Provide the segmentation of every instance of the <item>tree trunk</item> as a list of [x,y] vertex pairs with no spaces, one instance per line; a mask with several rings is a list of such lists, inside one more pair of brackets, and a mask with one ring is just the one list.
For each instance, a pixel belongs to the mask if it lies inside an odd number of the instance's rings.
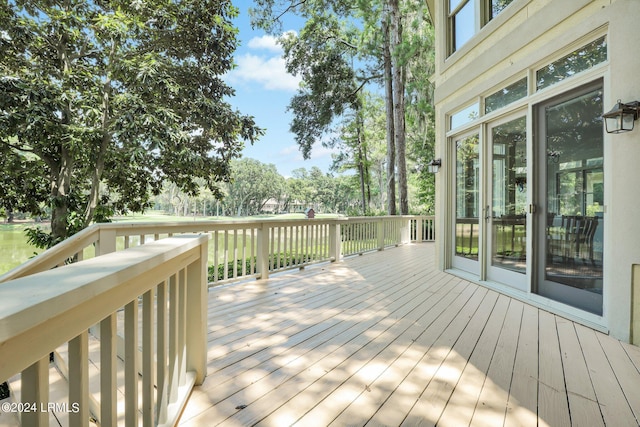
[[367,210],[370,209],[371,203],[371,177],[368,158],[367,153],[367,148],[366,143],[363,146],[363,161],[364,173],[366,189],[366,200]]
[[394,140],[395,136],[394,125],[393,98],[392,64],[391,55],[391,39],[388,18],[389,20],[389,14],[383,18],[382,27],[383,25],[384,43],[383,49],[384,69],[385,91],[386,126],[387,148],[387,213],[390,215],[396,215],[395,174],[395,144]]
[[406,161],[405,115],[404,100],[404,93],[405,87],[402,61],[399,57],[399,49],[402,39],[402,26],[398,0],[390,0],[392,37],[392,46],[393,50],[392,61],[394,125],[396,156],[396,160],[398,172],[398,178],[400,214],[405,215],[409,214],[408,203],[408,191]]
[[358,169],[360,181],[361,200],[362,204],[363,214],[367,214],[367,208],[365,188],[364,168],[362,156],[362,148],[359,142],[358,147]]
[[52,205],[51,220],[51,233],[53,244],[57,243],[67,238],[69,233],[68,228],[69,193],[73,168],[73,161],[66,149],[62,148],[60,162],[56,165],[58,169],[52,170],[51,183],[51,201]]
[[96,163],[92,171],[91,187],[84,216],[84,227],[88,227],[93,220],[96,208],[98,205],[100,189],[100,185],[105,165],[105,158],[107,150],[112,140],[112,136],[109,129],[111,119],[109,113],[110,106],[111,80],[108,76],[103,86],[103,106],[102,124],[102,136],[101,141],[96,158]]

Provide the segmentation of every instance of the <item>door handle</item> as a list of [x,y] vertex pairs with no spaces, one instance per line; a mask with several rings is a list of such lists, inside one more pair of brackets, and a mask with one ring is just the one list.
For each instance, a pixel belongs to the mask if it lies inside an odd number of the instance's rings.
[[534,204],[529,204],[529,213],[532,214],[536,213],[536,205]]

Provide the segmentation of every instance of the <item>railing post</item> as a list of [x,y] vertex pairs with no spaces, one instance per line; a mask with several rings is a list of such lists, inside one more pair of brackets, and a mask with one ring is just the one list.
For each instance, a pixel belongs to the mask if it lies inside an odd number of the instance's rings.
[[201,386],[206,375],[207,331],[207,290],[208,292],[207,278],[208,243],[206,241],[200,245],[200,256],[198,260],[187,267],[186,299],[187,313],[186,323],[188,326],[186,332],[186,342],[187,354],[186,367],[187,371],[192,371],[196,373],[195,384]]
[[24,426],[44,427],[49,426],[49,412],[40,410],[41,405],[47,405],[49,401],[49,357],[48,355],[22,371],[21,382],[21,387],[22,391],[21,398],[23,402],[37,405],[34,412],[28,411],[21,412],[21,421]]
[[96,256],[99,256],[114,252],[116,251],[116,229],[107,229],[100,227],[98,235],[98,239],[96,243]]
[[260,225],[257,230],[257,252],[256,269],[261,279],[268,279],[269,275],[269,225],[263,222]]
[[424,217],[420,216],[417,216],[419,217],[416,217],[416,228],[415,226],[416,233],[415,240],[418,242],[423,242],[423,221]]
[[409,218],[404,218],[404,220],[401,220],[400,238],[400,242],[401,244],[405,244],[410,243],[411,239],[410,231],[411,229],[411,219]]
[[329,225],[329,246],[330,244],[329,252],[329,256],[332,262],[337,262],[341,260],[341,226],[338,222],[334,222]]
[[383,218],[379,218],[378,220],[377,218],[377,230],[378,250],[380,251],[384,250],[385,246],[385,233],[384,220]]

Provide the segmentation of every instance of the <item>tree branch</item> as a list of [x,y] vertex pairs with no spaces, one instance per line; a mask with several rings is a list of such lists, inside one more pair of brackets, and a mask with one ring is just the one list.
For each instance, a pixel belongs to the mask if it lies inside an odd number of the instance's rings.
[[355,96],[360,91],[361,91],[364,86],[371,81],[375,79],[378,79],[384,76],[380,74],[376,74],[363,79],[362,82],[355,91],[351,93],[351,96]]
[[273,19],[273,23],[277,21],[285,15],[285,14],[299,6],[304,5],[302,4],[306,3],[306,0],[302,0],[297,3],[293,4],[290,4],[286,9]]
[[340,43],[352,49],[357,50],[358,48],[357,46],[350,43],[346,41],[335,36],[328,36],[325,38],[325,42],[331,39],[335,39]]
[[6,141],[0,141],[0,143],[1,143],[9,147],[19,151],[33,153],[36,152],[32,149],[27,148],[12,144]]

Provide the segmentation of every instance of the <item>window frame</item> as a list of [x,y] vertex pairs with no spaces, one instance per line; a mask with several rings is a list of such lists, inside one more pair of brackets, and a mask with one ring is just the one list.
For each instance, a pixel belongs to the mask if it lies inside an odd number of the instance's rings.
[[[447,30],[447,58],[459,50],[485,26],[491,21],[501,14],[505,10],[515,1],[513,0],[495,16],[492,16],[492,0],[449,0],[446,2]],[[462,9],[470,3],[473,3],[474,13],[474,24],[473,35],[460,46],[456,46],[456,32],[455,19]],[[451,11],[451,2],[458,2],[457,6]]]

